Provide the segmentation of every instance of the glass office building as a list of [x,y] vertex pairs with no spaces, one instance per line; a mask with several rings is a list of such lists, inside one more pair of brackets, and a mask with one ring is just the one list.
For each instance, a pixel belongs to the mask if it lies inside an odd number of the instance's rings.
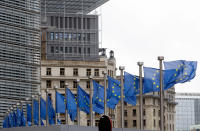
[[0,61],[0,127],[2,127],[2,122],[6,113],[11,106],[22,100],[25,100],[25,98],[29,97],[33,94],[37,93],[40,88],[40,0],[0,0]]
[[190,131],[190,127],[194,125],[199,125],[200,123],[200,93],[178,93],[177,92],[175,101],[178,103],[176,107],[176,131]]

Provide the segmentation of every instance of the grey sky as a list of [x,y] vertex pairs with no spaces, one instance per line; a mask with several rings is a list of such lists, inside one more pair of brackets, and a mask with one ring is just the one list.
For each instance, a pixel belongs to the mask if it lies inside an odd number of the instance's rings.
[[[186,60],[195,60],[199,61],[200,55],[200,7],[199,9],[200,1],[198,0],[111,0],[102,6],[103,32],[103,47],[106,47],[115,51],[115,57],[116,57],[118,66],[123,64],[126,68],[126,71],[133,74],[138,74],[138,70],[137,61],[143,61],[145,66],[158,68],[157,56],[163,55],[167,61],[183,59]],[[199,70],[197,70],[197,74],[195,78],[190,82],[179,84],[175,87],[177,92],[200,92],[198,80],[199,80],[200,76]]]

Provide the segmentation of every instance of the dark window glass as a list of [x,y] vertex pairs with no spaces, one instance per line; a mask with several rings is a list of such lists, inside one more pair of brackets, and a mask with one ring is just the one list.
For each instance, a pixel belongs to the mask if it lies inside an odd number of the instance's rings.
[[154,127],[156,127],[156,120],[154,120]]
[[63,28],[63,17],[60,17],[60,28]]
[[60,75],[65,75],[65,68],[60,68]]
[[68,47],[65,47],[65,53],[68,53]]
[[77,47],[74,47],[74,53],[77,53]]
[[126,120],[124,120],[124,127],[127,128],[128,126],[128,121]]
[[54,26],[54,16],[51,16],[51,26]]
[[47,68],[46,71],[46,75],[51,75],[51,68]]
[[124,116],[128,116],[127,111],[128,110],[124,110]]
[[51,80],[47,80],[46,83],[46,88],[51,88]]
[[55,25],[58,29],[58,17],[55,17]]
[[69,28],[72,28],[72,17],[69,17]]
[[54,53],[54,46],[51,46],[51,53]]
[[86,18],[83,18],[83,29],[86,29]]
[[75,81],[73,81],[73,88],[77,88],[77,82]]
[[78,36],[78,40],[81,41],[81,34],[79,32]]
[[73,70],[73,74],[74,76],[78,76],[78,68],[74,68]]
[[90,41],[90,34],[88,32],[87,37],[87,41]]
[[90,18],[87,18],[87,29],[90,29]]
[[144,118],[143,123],[144,128],[146,125],[146,120]]
[[90,81],[86,81],[86,88],[90,88]]
[[77,18],[74,18],[74,22],[73,20],[74,24],[72,25],[74,25],[74,29],[78,28],[77,27]]
[[87,69],[86,72],[86,76],[90,76],[91,74],[91,69]]
[[60,47],[60,52],[63,52],[63,47]]
[[143,103],[145,106],[145,98],[143,98]]
[[153,111],[153,116],[155,116],[156,112],[154,108]]
[[144,108],[143,110],[143,114],[145,117],[146,113],[146,110]]
[[69,47],[69,53],[72,53],[72,47]]
[[77,34],[75,32],[73,35],[73,40],[76,41],[77,39]]
[[69,28],[67,26],[67,17],[65,17],[65,28]]
[[78,50],[79,54],[81,54],[81,48],[80,46]]
[[135,120],[133,120],[133,127],[137,127],[137,121]]
[[64,39],[67,40],[68,40],[68,35],[65,31],[64,35]]
[[136,116],[136,109],[133,109],[133,111],[132,115],[135,116]]
[[81,29],[81,18],[78,18],[78,29]]
[[52,99],[52,94],[50,93],[48,93],[48,97],[49,97],[51,101]]
[[99,69],[95,69],[94,76],[99,76]]
[[59,47],[57,45],[56,49],[56,53],[60,52],[59,51]]
[[90,48],[88,48],[88,53],[90,56]]

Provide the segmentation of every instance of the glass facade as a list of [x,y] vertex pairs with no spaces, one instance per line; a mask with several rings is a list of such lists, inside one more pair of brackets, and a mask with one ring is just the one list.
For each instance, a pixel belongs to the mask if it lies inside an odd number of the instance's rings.
[[194,93],[177,93],[176,96],[176,102],[179,104],[176,107],[176,131],[190,131],[190,127],[193,125],[197,125],[200,124],[200,103],[199,105],[200,99],[200,94]]
[[31,0],[27,1],[23,0],[1,0],[0,3],[0,64],[0,127],[2,127],[2,122],[6,113],[11,106],[14,105],[21,100],[25,100],[25,98],[29,97],[37,92],[40,87],[40,0]]

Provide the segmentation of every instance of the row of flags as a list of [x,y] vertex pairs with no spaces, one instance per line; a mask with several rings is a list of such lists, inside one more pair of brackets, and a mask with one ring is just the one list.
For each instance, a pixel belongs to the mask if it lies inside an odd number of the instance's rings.
[[[55,124],[55,114],[58,113],[65,113],[65,110],[67,110],[71,120],[74,121],[77,116],[77,104],[81,111],[90,114],[90,95],[78,85],[77,90],[77,97],[72,93],[70,89],[66,89],[67,94],[67,99],[62,95],[58,92],[56,92],[56,112],[53,107],[52,103],[49,97],[48,98],[47,105],[48,109],[46,110],[46,104],[45,100],[41,98],[40,101],[40,111],[41,123],[43,123],[42,120],[46,120],[46,111],[48,112],[49,125]],[[187,82],[191,80],[195,77],[197,66],[197,61],[193,61],[177,60],[179,61],[164,62],[165,71],[163,69],[163,85],[164,91],[174,86],[174,84]],[[131,74],[127,72],[124,72],[124,91],[123,93],[124,101],[132,105],[136,105],[136,97],[140,92],[139,81],[139,77]],[[154,92],[160,92],[160,74],[159,69],[147,67],[144,67],[143,87],[142,94]],[[107,76],[108,82],[108,87],[106,91],[107,100],[106,103],[109,108],[114,109],[121,99],[121,82],[109,76]],[[93,94],[92,103],[93,111],[103,115],[104,111],[104,87],[93,80]],[[20,119],[17,126],[23,126],[25,121],[27,120],[29,126],[31,123],[31,113],[32,107],[27,103],[27,118],[26,120],[23,115],[23,111],[18,114]],[[13,110],[13,113],[11,113],[5,118],[4,123],[4,128],[12,127],[16,127],[14,126],[12,120],[18,118]],[[33,102],[33,114],[34,124],[38,126],[39,116],[39,107],[38,103],[35,99]],[[65,103],[66,100],[66,105]]]

